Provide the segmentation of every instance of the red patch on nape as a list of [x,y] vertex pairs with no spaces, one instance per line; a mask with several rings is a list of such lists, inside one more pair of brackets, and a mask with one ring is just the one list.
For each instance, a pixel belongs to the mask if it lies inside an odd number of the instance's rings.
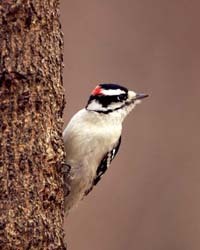
[[95,95],[99,95],[102,94],[102,90],[100,86],[97,86],[92,92],[91,94],[95,96]]

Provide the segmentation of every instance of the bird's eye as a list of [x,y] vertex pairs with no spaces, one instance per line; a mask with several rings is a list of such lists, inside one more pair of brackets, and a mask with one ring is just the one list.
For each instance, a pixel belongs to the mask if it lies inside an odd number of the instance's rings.
[[127,98],[125,94],[121,95],[120,94],[117,98],[118,101],[123,101],[127,99],[125,98]]

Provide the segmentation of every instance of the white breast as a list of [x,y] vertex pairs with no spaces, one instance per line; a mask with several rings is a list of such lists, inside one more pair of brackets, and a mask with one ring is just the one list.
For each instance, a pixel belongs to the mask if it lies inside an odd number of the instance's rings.
[[66,159],[67,163],[77,167],[77,168],[81,168],[81,173],[84,169],[84,171],[90,171],[96,174],[96,170],[99,164],[103,157],[107,152],[111,150],[118,140],[120,136],[121,132],[121,122],[117,119],[112,119],[106,115],[101,115],[95,112],[88,111],[84,109],[81,110],[73,117],[64,131],[63,138],[64,136],[64,140],[66,155]]
[[83,197],[84,193],[92,184],[93,179],[96,175],[96,171],[102,159],[106,153],[110,151],[117,142],[121,134],[121,123],[119,119],[114,119],[108,115],[101,114],[83,109],[76,113],[74,117],[73,117],[64,131],[63,135],[66,154],[66,163],[71,166],[70,176],[71,194],[68,199],[70,199],[70,196],[73,197],[73,203],[77,202],[77,198],[79,200]]

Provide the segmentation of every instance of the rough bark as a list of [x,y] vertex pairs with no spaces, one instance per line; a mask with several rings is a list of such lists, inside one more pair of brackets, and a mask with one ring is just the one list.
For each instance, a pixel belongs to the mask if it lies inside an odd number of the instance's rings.
[[63,222],[63,185],[61,168],[63,161],[62,124],[62,116],[64,105],[64,100],[62,80],[62,36],[59,19],[59,0],[0,0],[0,7],[0,249],[6,250],[33,249],[50,249],[54,250],[65,249],[64,243]]

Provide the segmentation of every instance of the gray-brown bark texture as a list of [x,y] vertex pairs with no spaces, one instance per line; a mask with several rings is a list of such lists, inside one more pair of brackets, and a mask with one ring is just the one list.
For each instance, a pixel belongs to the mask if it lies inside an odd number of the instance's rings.
[[0,7],[0,246],[0,250],[41,249],[65,249],[63,241],[64,235],[62,227],[63,221],[63,185],[61,167],[63,162],[62,123],[62,116],[64,105],[64,100],[62,80],[62,36],[59,19],[59,1],[55,0],[0,0]]

